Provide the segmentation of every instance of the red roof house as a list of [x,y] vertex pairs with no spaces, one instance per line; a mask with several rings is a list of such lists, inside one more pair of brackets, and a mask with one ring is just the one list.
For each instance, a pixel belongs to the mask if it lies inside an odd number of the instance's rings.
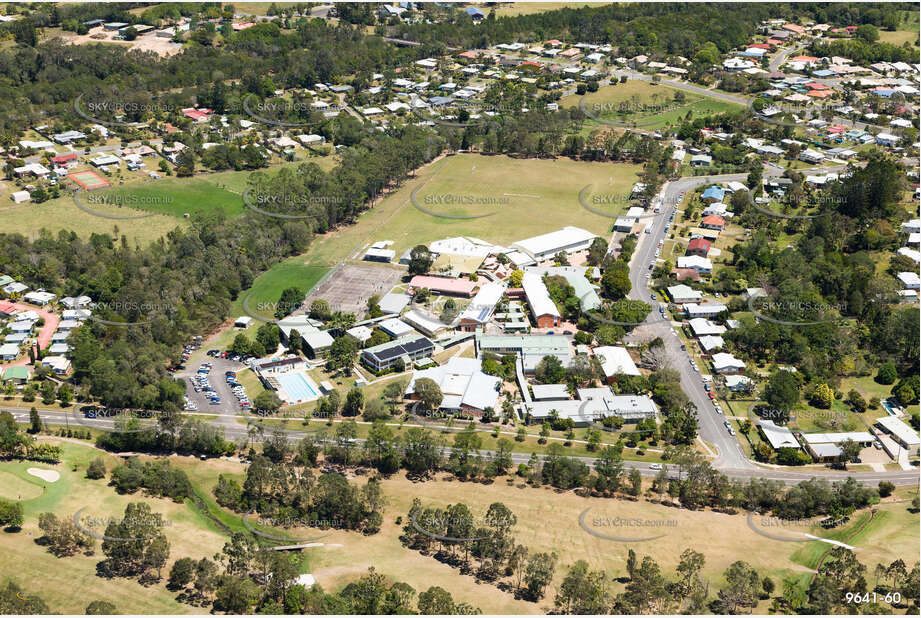
[[695,255],[706,258],[712,245],[710,241],[703,238],[692,238],[689,243],[686,255]]
[[708,229],[722,230],[725,225],[725,219],[718,215],[709,215],[702,218],[700,227]]
[[697,270],[690,268],[673,268],[671,273],[675,275],[678,281],[682,281],[688,279],[696,281],[700,280],[700,274]]
[[468,297],[473,296],[474,290],[478,287],[476,283],[467,279],[460,279],[444,277],[418,275],[413,277],[409,283],[409,288],[415,290],[426,288],[433,292],[442,294],[462,296]]
[[69,163],[78,161],[78,155],[75,153],[64,154],[55,156],[50,159],[51,163],[55,165],[60,166],[65,165]]
[[207,108],[202,108],[198,109],[194,108],[186,108],[181,110],[181,114],[198,122],[206,121],[212,112],[212,110]]

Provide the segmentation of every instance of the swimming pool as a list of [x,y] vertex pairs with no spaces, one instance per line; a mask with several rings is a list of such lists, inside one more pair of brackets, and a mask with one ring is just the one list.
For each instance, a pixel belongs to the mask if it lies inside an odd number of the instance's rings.
[[307,401],[318,398],[318,394],[307,377],[299,373],[280,374],[276,379],[288,397],[288,402],[292,403],[300,401]]

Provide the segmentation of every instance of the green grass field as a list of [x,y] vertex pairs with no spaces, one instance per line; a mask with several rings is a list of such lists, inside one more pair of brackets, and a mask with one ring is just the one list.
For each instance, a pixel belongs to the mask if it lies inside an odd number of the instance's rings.
[[[227,217],[239,216],[246,209],[241,196],[218,187],[211,179],[187,178],[168,178],[149,183],[128,185],[94,193],[84,197],[84,202],[89,202],[90,198],[104,200],[108,203],[116,205],[121,204],[141,210],[153,212],[181,218],[187,213],[192,214],[222,210]],[[95,208],[96,202],[91,202],[91,207]]]
[[[306,294],[321,278],[329,269],[332,265],[321,263],[317,264],[306,262],[303,255],[292,257],[276,264],[267,271],[255,279],[253,284],[248,290],[243,292],[233,304],[231,313],[242,315],[247,314],[242,305],[245,301],[250,314],[264,317],[268,319],[274,319],[274,305],[279,299],[283,290],[293,286],[298,287]],[[230,337],[230,343],[234,337]]]
[[[741,109],[738,105],[710,98],[691,92],[680,90],[685,99],[679,102],[674,99],[678,89],[663,84],[657,85],[639,80],[630,80],[623,84],[603,86],[596,92],[588,95],[584,106],[589,115],[621,124],[630,125],[640,128],[653,129],[676,125],[690,114],[692,118]],[[580,106],[581,95],[571,95],[560,100],[560,108]],[[599,126],[603,124],[590,119],[585,122],[587,127]],[[626,113],[620,113],[621,106],[626,106]]]

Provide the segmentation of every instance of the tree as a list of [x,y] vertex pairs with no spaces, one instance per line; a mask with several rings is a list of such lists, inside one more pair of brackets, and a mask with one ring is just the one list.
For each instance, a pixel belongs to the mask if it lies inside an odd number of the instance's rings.
[[809,401],[816,407],[823,409],[829,409],[834,401],[834,391],[826,384],[819,384],[815,389]]
[[724,576],[727,582],[726,587],[720,589],[718,596],[721,612],[734,615],[739,608],[753,607],[757,604],[761,582],[757,572],[754,568],[742,561],[736,561],[725,571]]
[[110,602],[102,600],[94,600],[86,607],[85,612],[86,615],[114,615],[118,613],[115,605]]
[[842,453],[841,457],[843,462],[848,462],[853,461],[858,457],[861,450],[860,444],[850,439],[848,439],[840,444],[840,446]]
[[119,576],[145,575],[152,569],[159,571],[166,563],[169,553],[169,543],[162,531],[164,523],[161,515],[152,513],[148,503],[128,503],[121,521],[111,520],[105,530],[105,539],[102,543],[102,552],[107,558],[99,567],[103,572]]
[[615,300],[625,299],[631,290],[632,286],[629,279],[629,267],[624,261],[616,261],[609,266],[602,276],[602,290],[606,296]]
[[587,259],[588,264],[594,266],[600,266],[607,254],[608,248],[608,243],[602,237],[596,237],[592,242],[588,250]]
[[70,405],[73,396],[73,392],[71,388],[68,384],[62,384],[57,391],[57,399],[59,400],[61,407],[65,407]]
[[878,489],[880,497],[884,498],[891,495],[895,489],[895,485],[888,481],[881,481],[879,484]]
[[30,426],[29,433],[33,434],[37,434],[41,431],[42,427],[41,419],[37,410],[35,407],[30,407]]
[[863,24],[858,26],[855,33],[856,38],[861,39],[867,43],[871,44],[877,42],[879,39],[879,33],[876,27],[871,24]]
[[563,382],[566,376],[566,370],[562,362],[558,357],[549,355],[542,358],[535,368],[535,378],[542,384],[555,384]]
[[104,462],[101,457],[97,457],[90,462],[86,472],[86,477],[90,479],[101,479],[105,477],[107,470]]
[[397,405],[402,401],[405,391],[406,384],[404,380],[397,379],[395,380],[391,380],[383,390],[383,395],[390,405],[391,413],[395,413],[397,409]]
[[56,390],[53,382],[47,380],[42,383],[40,387],[40,391],[42,395],[42,402],[46,405],[52,404],[55,400]]
[[890,360],[879,367],[875,381],[880,384],[887,385],[894,384],[898,377],[897,369],[894,362]]
[[857,390],[851,389],[848,393],[847,398],[847,402],[856,413],[861,414],[867,409],[867,403]]
[[763,393],[763,398],[772,408],[772,420],[777,423],[785,423],[799,399],[799,380],[793,372],[782,370],[777,370],[771,375]]
[[267,414],[273,414],[278,411],[283,403],[274,391],[265,390],[257,395],[253,400],[254,409]]
[[443,399],[443,394],[438,384],[432,378],[420,378],[416,380],[414,387],[414,393],[418,398],[423,411],[431,411],[436,409],[440,406]]
[[516,269],[511,272],[509,276],[509,286],[513,288],[520,288],[522,285],[524,273],[522,270]]
[[547,585],[552,581],[554,571],[557,559],[557,555],[554,551],[550,553],[540,553],[534,554],[528,557],[524,580],[528,596],[532,600],[536,601],[542,598]]
[[607,577],[603,570],[590,572],[587,561],[580,560],[571,566],[560,587],[559,591],[554,600],[556,608],[560,613],[569,614],[607,614],[610,604],[610,596],[607,586]]
[[300,288],[291,286],[283,290],[281,294],[274,314],[275,318],[280,319],[290,314],[299,307],[304,298],[304,294]]
[[411,475],[420,476],[426,476],[437,468],[441,460],[439,445],[431,431],[415,427],[407,429],[402,439],[403,451],[403,465]]
[[331,369],[336,370],[348,370],[355,364],[358,352],[358,344],[356,339],[350,335],[346,334],[336,339],[330,347],[328,358],[328,364]]
[[0,525],[12,529],[18,529],[22,526],[24,519],[22,504],[18,502],[0,499]]
[[418,607],[420,614],[435,615],[446,615],[455,613],[455,605],[450,593],[438,586],[433,586],[419,594]]
[[362,411],[364,407],[364,393],[359,387],[353,387],[347,393],[345,402],[342,408],[342,415],[351,417],[358,416]]
[[634,496],[639,496],[642,488],[642,478],[640,474],[638,469],[633,468],[629,474],[629,480],[630,486],[629,493]]
[[434,261],[434,256],[425,245],[417,245],[410,251],[410,261],[408,269],[411,275],[423,275],[429,271]]

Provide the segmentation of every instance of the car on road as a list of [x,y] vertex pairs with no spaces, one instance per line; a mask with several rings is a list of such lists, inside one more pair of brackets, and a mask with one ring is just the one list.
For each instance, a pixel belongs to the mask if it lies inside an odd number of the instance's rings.
[[734,436],[736,435],[734,430],[730,427],[728,430],[728,432],[730,436]]
[[726,420],[723,422],[724,425],[727,429],[731,427],[730,421]]
[[715,399],[715,395],[712,391],[708,391],[708,393],[707,393],[710,399],[713,400]]
[[650,470],[661,470],[662,468],[662,464],[655,463],[651,463],[649,467]]
[[693,367],[694,365],[695,367],[695,361],[693,359],[689,358],[689,365]]
[[654,293],[650,293],[650,299],[652,300],[656,300],[655,294]]
[[707,392],[710,392],[711,390],[711,386],[708,384],[704,384],[704,387]]

